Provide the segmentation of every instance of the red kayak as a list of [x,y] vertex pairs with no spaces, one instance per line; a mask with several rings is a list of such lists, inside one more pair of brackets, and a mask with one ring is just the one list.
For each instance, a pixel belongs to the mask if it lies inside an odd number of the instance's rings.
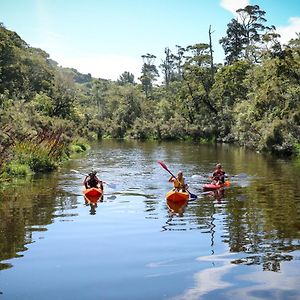
[[205,184],[203,186],[203,190],[207,191],[211,190],[215,190],[219,189],[223,187],[229,187],[230,185],[230,181],[225,181],[224,184],[215,184],[211,183]]
[[103,194],[103,190],[99,188],[90,188],[88,189],[84,189],[83,192],[84,195],[87,199],[88,200],[92,202],[96,202]]
[[188,200],[189,198],[189,193],[185,191],[186,192],[180,191],[178,191],[173,189],[169,191],[166,195],[166,199],[168,200],[177,201]]

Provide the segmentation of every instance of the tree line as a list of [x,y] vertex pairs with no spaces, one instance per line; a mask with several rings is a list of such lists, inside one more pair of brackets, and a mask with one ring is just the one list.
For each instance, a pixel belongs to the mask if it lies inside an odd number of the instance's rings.
[[[59,67],[44,50],[31,47],[16,33],[5,28],[4,24],[0,24],[0,169],[1,174],[50,170],[73,152],[86,150],[88,140],[112,138],[155,139],[159,140],[176,139],[188,139],[200,142],[223,142],[236,144],[261,151],[266,151],[286,156],[300,154],[300,34],[283,46],[279,41],[279,36],[274,25],[267,25],[266,14],[258,5],[250,6],[237,10],[237,16],[228,23],[225,35],[220,41],[225,53],[225,64],[214,63],[211,27],[208,32],[208,43],[200,42],[194,45],[183,46],[175,45],[175,52],[166,47],[164,51],[164,58],[157,67],[156,56],[149,53],[142,55],[141,77],[136,82],[133,74],[125,70],[116,81],[94,78],[89,74],[81,74],[76,69]],[[161,72],[163,84],[155,84]]]

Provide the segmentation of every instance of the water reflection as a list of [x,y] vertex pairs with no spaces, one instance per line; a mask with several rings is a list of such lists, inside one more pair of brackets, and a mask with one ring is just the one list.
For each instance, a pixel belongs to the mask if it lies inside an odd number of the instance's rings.
[[[46,232],[49,224],[53,223],[54,218],[60,218],[62,221],[78,215],[68,211],[76,207],[77,198],[62,190],[57,188],[59,179],[52,175],[50,178],[41,176],[32,178],[29,182],[24,181],[18,182],[14,186],[15,180],[12,184],[2,188],[0,195],[0,261],[7,260],[13,258],[23,257],[20,253],[26,251],[28,247],[24,246],[34,242],[33,235],[34,232]],[[0,269],[4,269],[12,267],[11,263],[0,263]]]
[[223,188],[221,188],[219,189],[207,192],[206,195],[212,199],[218,201],[216,202],[221,202],[221,201],[225,196],[225,189]]
[[[5,261],[18,256],[35,242],[39,251],[39,238],[51,236],[56,227],[53,239],[42,239],[48,243],[44,249],[61,247],[61,252],[52,257],[52,262],[63,263],[69,258],[67,267],[60,270],[65,279],[71,276],[71,282],[68,289],[69,299],[79,297],[80,284],[90,286],[91,293],[96,292],[103,283],[115,284],[115,276],[120,276],[120,289],[106,292],[106,299],[141,299],[142,295],[130,297],[137,289],[129,286],[157,286],[155,300],[178,294],[178,299],[198,299],[202,297],[209,299],[249,299],[285,297],[299,295],[299,275],[300,225],[300,198],[299,165],[225,145],[192,145],[188,143],[145,143],[104,141],[91,150],[86,156],[69,162],[56,173],[35,179],[23,186],[10,186],[9,191],[0,191],[0,260],[2,269],[10,268],[14,261]],[[157,159],[163,160],[175,171],[182,169],[193,193],[198,195],[198,200],[185,203],[170,203],[163,198],[170,187],[166,173],[157,163]],[[82,195],[82,175],[71,173],[72,168],[85,174],[91,169],[98,169],[102,180],[115,184],[106,187],[103,203],[98,201],[87,202]],[[232,175],[230,188],[202,194],[202,188],[216,161],[221,161],[224,167]],[[32,251],[32,258],[22,259],[33,268],[45,267],[45,261]],[[177,262],[158,267],[158,272],[153,275],[146,267],[152,261],[164,261]],[[89,262],[82,247],[88,247],[104,254]],[[81,277],[72,277],[74,270],[68,268],[83,261]],[[30,286],[21,268],[14,270]],[[50,268],[47,281],[51,282],[54,270]],[[64,291],[63,283],[58,280],[55,284],[60,285],[60,291]],[[285,275],[289,281],[286,286],[279,282],[285,283]],[[5,292],[14,291],[7,285]],[[167,280],[154,279],[155,275]],[[90,278],[97,278],[91,285]],[[79,287],[76,291],[71,288],[75,285]]]
[[90,215],[95,215],[96,213],[96,209],[98,208],[98,204],[99,204],[104,201],[104,197],[102,194],[101,197],[97,196],[84,196],[84,199],[85,205],[90,207]]
[[[288,265],[281,273],[267,272],[262,273],[256,268],[246,271],[233,262],[238,260],[235,254],[226,253],[208,256],[201,256],[196,259],[200,265],[205,264],[204,269],[194,274],[194,286],[184,291],[184,293],[170,299],[174,300],[207,299],[254,299],[299,299],[300,295],[300,291],[295,289],[299,282],[300,278],[300,274],[293,269]],[[299,260],[296,265],[300,265]]]
[[188,200],[177,201],[167,200],[167,205],[169,209],[171,215],[175,215],[177,214],[182,217],[185,210],[186,205],[188,204]]

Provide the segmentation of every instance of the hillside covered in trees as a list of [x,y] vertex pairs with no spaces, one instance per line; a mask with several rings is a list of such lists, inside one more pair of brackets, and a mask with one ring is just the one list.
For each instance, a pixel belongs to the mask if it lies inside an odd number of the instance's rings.
[[[158,66],[155,61],[156,56],[149,53],[142,55],[142,76],[136,80],[131,72],[125,71],[116,82],[107,80],[94,78],[89,74],[81,74],[77,70],[59,67],[44,50],[31,47],[15,33],[5,28],[4,23],[0,25],[0,174],[9,174],[51,170],[63,159],[69,156],[72,151],[85,150],[85,141],[106,138],[122,138],[166,140],[171,139],[189,139],[198,142],[221,142],[232,143],[258,150],[288,156],[300,153],[300,34],[286,45],[281,45],[273,25],[267,25],[264,12],[256,5],[246,7],[237,11],[238,17],[230,22],[224,30],[224,36],[220,41],[225,53],[225,65],[214,64],[213,44],[200,42],[194,45],[176,46],[175,54],[168,48],[164,48],[165,58]],[[163,78],[163,83],[159,85],[155,84],[160,72]],[[207,40],[211,41],[209,29]]]

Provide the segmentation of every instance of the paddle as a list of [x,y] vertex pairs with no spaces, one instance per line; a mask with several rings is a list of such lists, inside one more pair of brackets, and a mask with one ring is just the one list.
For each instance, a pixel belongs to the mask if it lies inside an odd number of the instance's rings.
[[[101,182],[107,185],[107,186],[114,189],[115,187],[116,189],[116,185],[111,183],[108,183],[104,181]],[[73,169],[70,170],[70,171],[75,173],[80,174],[84,176],[88,176],[86,174],[82,173],[77,170]]]
[[[171,172],[163,161],[158,160],[157,162],[173,177],[176,179],[176,176]],[[197,199],[197,195],[193,194],[188,190],[187,190],[189,194],[191,199]]]

